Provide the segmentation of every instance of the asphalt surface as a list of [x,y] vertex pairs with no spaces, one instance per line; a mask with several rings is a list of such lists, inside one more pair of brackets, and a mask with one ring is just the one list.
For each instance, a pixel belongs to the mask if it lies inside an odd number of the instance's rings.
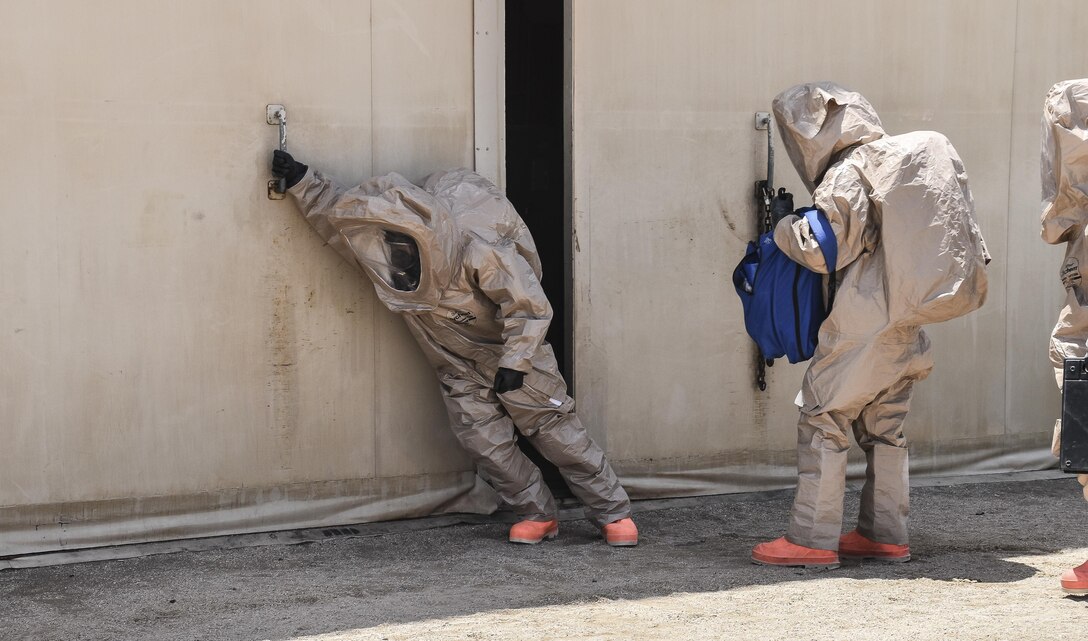
[[[500,522],[379,533],[303,544],[181,553],[0,572],[0,640],[193,640],[528,639],[881,639],[1082,639],[1088,636],[1088,600],[1064,595],[1057,584],[1061,571],[1088,559],[1088,507],[1075,480],[1009,481],[915,488],[912,494],[912,561],[904,564],[846,563],[836,571],[758,567],[748,560],[752,545],[783,534],[792,493],[785,491],[644,504],[635,516],[643,536],[638,548],[609,549],[589,522],[564,521],[558,539],[534,547],[505,543],[506,523]],[[857,493],[847,495],[847,516],[857,513]]]

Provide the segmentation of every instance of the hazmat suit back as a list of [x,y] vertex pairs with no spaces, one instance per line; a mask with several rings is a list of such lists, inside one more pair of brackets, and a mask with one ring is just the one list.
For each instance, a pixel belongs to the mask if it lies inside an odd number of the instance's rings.
[[[1088,357],[1088,284],[1085,280],[1088,269],[1088,130],[1088,78],[1059,82],[1052,87],[1046,96],[1042,121],[1042,146],[1041,169],[1042,197],[1041,234],[1044,241],[1051,244],[1066,243],[1065,256],[1058,275],[1066,291],[1066,300],[1051,336],[1050,355],[1059,389],[1063,381],[1063,359]],[[1055,457],[1060,453],[1060,420],[1055,429],[1053,446]],[[1084,496],[1088,501],[1088,475],[1080,475],[1079,480],[1084,487]]]
[[[629,500],[600,448],[589,438],[577,415],[552,351],[545,338],[553,312],[540,284],[541,263],[529,230],[503,193],[485,178],[465,168],[432,174],[419,187],[398,174],[377,177],[347,191],[311,169],[289,191],[314,229],[347,260],[369,276],[382,303],[401,316],[437,373],[455,436],[499,495],[526,519],[545,520],[555,517],[556,505],[537,468],[521,452],[514,441],[515,428],[557,467],[593,522],[601,526],[630,516]],[[491,387],[500,367],[525,374],[521,387],[499,395]]]

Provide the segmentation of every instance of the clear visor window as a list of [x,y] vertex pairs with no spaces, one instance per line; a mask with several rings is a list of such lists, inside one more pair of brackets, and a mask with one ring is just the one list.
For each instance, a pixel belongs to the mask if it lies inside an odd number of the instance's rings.
[[386,231],[384,234],[388,255],[390,270],[390,284],[393,288],[403,291],[414,291],[419,287],[421,268],[418,246],[410,236],[394,232]]
[[392,289],[407,292],[415,291],[420,287],[421,267],[420,255],[418,244],[411,236],[393,231],[370,229],[350,237],[350,244],[357,257],[370,271]]

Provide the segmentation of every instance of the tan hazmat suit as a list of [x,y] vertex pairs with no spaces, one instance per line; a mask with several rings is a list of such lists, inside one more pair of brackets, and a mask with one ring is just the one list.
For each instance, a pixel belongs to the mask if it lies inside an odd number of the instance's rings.
[[[1065,258],[1058,274],[1066,290],[1066,305],[1062,308],[1051,338],[1050,355],[1059,389],[1062,385],[1063,359],[1088,357],[1088,283],[1084,280],[1088,271],[1088,171],[1088,78],[1059,82],[1048,92],[1044,105],[1041,168],[1043,208],[1041,219],[1043,240],[1051,244],[1066,244]],[[1056,428],[1053,448],[1055,457],[1059,455],[1060,420]],[[1088,473],[1078,477],[1084,488],[1084,496],[1088,501]]]
[[[926,377],[933,366],[928,339],[920,327],[966,314],[984,304],[987,285],[985,267],[988,257],[976,220],[966,174],[957,152],[942,134],[923,131],[888,137],[873,107],[864,97],[829,82],[794,86],[774,98],[773,111],[791,161],[813,195],[814,205],[825,213],[838,242],[838,287],[833,308],[819,330],[819,343],[803,380],[798,437],[798,484],[787,540],[811,548],[838,550],[850,431],[866,454],[867,472],[862,492],[858,531],[873,541],[890,544],[908,544],[908,453],[902,425],[909,408],[914,383]],[[778,222],[774,242],[793,259],[820,274],[829,271],[805,218],[793,215]]]
[[[556,505],[537,468],[519,449],[514,436],[517,428],[543,456],[556,465],[573,493],[583,503],[586,516],[599,527],[630,516],[630,501],[603,452],[588,436],[576,413],[550,346],[544,340],[553,312],[540,284],[541,265],[529,230],[501,191],[483,177],[464,169],[430,175],[421,188],[396,173],[372,179],[352,189],[344,190],[312,169],[289,190],[308,221],[327,243],[369,276],[380,299],[390,310],[400,314],[437,374],[454,434],[498,494],[524,519],[547,520],[556,517]],[[499,367],[526,373],[522,388],[497,395],[491,387]],[[413,266],[405,270],[404,255],[415,258]]]

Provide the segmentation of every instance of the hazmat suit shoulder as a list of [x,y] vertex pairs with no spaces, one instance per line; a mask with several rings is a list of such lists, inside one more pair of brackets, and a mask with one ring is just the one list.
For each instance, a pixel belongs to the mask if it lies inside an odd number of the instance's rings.
[[1082,234],[1088,220],[1088,78],[1060,82],[1054,85],[1046,96],[1042,121],[1041,181],[1042,187],[1042,237],[1047,243],[1056,244],[1070,240],[1076,235]]
[[542,273],[539,255],[529,229],[503,192],[489,180],[470,170],[461,168],[436,172],[424,179],[424,188],[446,203],[462,233],[490,245],[499,246],[512,243],[518,253],[531,266],[538,279]]

